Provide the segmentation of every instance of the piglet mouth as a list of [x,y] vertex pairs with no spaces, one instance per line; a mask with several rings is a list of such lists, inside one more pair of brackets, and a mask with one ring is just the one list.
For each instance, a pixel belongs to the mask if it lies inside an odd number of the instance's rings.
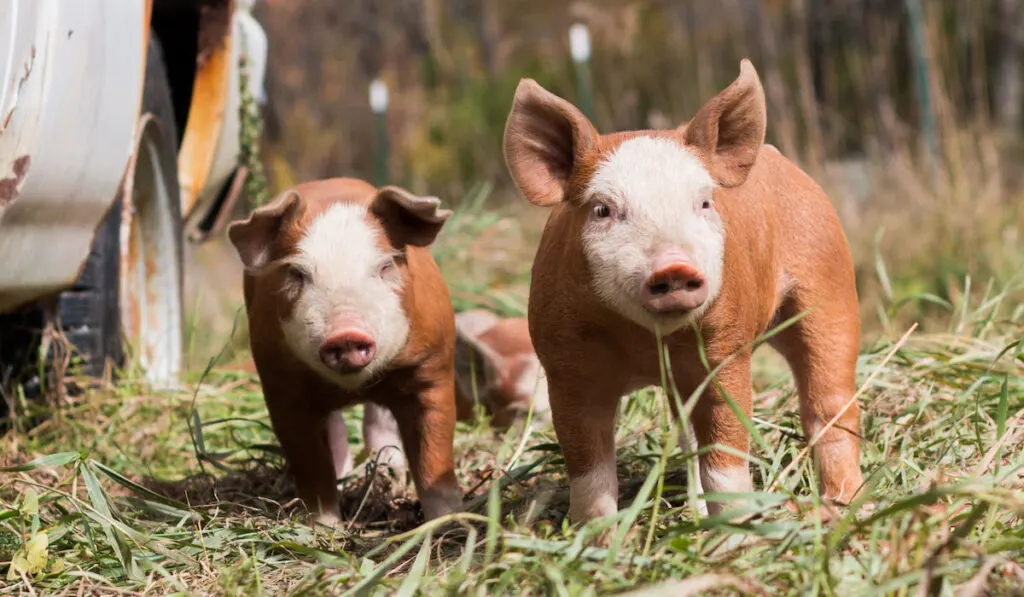
[[320,346],[319,353],[322,363],[334,372],[344,375],[354,374],[363,371],[372,361],[376,353],[376,345],[374,339],[368,334],[358,329],[349,329],[335,332],[329,335]]

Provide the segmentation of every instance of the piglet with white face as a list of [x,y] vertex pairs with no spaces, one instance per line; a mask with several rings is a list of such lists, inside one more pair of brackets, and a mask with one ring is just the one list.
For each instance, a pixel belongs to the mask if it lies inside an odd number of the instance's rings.
[[361,180],[338,178],[301,184],[229,228],[229,235],[245,266],[245,294],[250,330],[250,344],[274,429],[295,478],[298,493],[308,509],[325,522],[337,520],[339,504],[335,481],[352,467],[345,425],[338,410],[364,403],[364,439],[371,452],[382,452],[386,462],[411,471],[427,519],[458,510],[462,500],[454,475],[452,447],[456,414],[454,392],[454,319],[449,295],[429,248],[451,212],[440,208],[437,198],[418,196],[398,187],[375,188]]
[[[520,82],[505,128],[504,149],[509,171],[524,198],[551,211],[533,264],[528,313],[530,336],[546,375],[552,418],[570,478],[570,517],[578,522],[617,512],[615,428],[619,399],[630,391],[667,380],[680,397],[698,396],[688,419],[680,426],[692,451],[700,448],[698,490],[716,494],[749,493],[753,488],[748,462],[749,434],[737,412],[749,420],[752,413],[751,353],[759,337],[782,321],[800,319],[768,340],[790,364],[800,395],[801,420],[806,437],[818,437],[814,450],[821,495],[836,504],[847,504],[862,488],[855,389],[860,323],[852,261],[843,230],[828,197],[810,177],[772,147],[765,145],[767,114],[763,89],[753,65],[745,59],[735,80],[708,101],[688,121],[673,129],[625,131],[601,134],[579,109],[530,80]],[[699,503],[708,513],[721,512],[727,499]],[[713,369],[714,383],[702,384]]]

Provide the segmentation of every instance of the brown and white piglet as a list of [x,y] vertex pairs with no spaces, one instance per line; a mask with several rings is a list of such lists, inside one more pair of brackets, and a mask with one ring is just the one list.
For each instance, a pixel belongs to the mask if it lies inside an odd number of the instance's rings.
[[[685,400],[708,375],[697,350],[701,338],[711,368],[726,364],[697,401],[690,420],[698,446],[710,449],[699,457],[699,481],[704,493],[752,492],[748,462],[749,436],[724,396],[725,391],[749,419],[752,407],[751,352],[754,339],[782,321],[806,311],[806,316],[768,341],[787,359],[798,387],[803,432],[811,438],[837,415],[837,423],[823,434],[813,450],[823,497],[846,504],[861,487],[857,403],[849,404],[854,394],[860,323],[852,262],[844,232],[824,191],[806,174],[771,146],[765,145],[766,115],[764,92],[752,63],[743,59],[738,78],[677,129],[600,134],[577,108],[528,79],[521,81],[505,128],[505,160],[521,193],[533,204],[552,208],[533,265],[528,314],[531,337],[547,376],[553,422],[570,478],[570,517],[575,523],[616,512],[618,499],[614,431],[620,397],[633,390],[660,382],[657,334],[667,347],[674,383]],[[725,503],[706,503],[708,512],[720,512]]]
[[339,506],[336,480],[352,467],[345,424],[339,410],[365,403],[363,438],[371,452],[392,448],[390,462],[400,468],[407,461],[426,519],[434,518],[460,509],[462,497],[454,474],[453,445],[456,410],[454,391],[454,319],[449,294],[429,249],[451,212],[440,208],[437,198],[417,196],[393,185],[378,189],[358,179],[338,178],[300,184],[229,227],[228,234],[245,266],[244,289],[250,331],[250,346],[274,430],[294,477],[298,493],[308,510],[328,525],[338,520]]
[[532,420],[541,425],[549,418],[546,378],[530,339],[527,319],[523,317],[501,318],[487,310],[475,309],[456,314],[456,353],[455,360],[457,408],[460,421],[471,419],[475,404],[479,402],[490,416],[491,425],[498,430],[508,429],[515,421],[525,418],[532,405],[533,409]]

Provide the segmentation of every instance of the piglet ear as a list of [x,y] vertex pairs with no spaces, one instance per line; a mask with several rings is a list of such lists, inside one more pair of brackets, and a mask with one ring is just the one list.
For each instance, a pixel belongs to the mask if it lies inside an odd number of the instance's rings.
[[230,240],[235,247],[245,267],[250,270],[258,270],[264,266],[272,259],[271,245],[278,237],[282,229],[300,217],[304,210],[304,205],[298,193],[294,190],[288,190],[275,198],[269,203],[253,211],[248,219],[234,222],[228,227],[227,232]]
[[703,160],[713,179],[723,187],[736,187],[744,182],[754,164],[765,137],[766,127],[766,105],[764,92],[756,70],[748,59],[742,59],[739,76],[734,82],[706,103],[689,123],[681,127],[685,143],[696,151]]
[[415,195],[397,186],[385,186],[378,191],[370,206],[370,210],[382,223],[392,245],[398,248],[408,245],[426,247],[433,243],[444,224],[454,213],[450,210],[440,208],[440,201],[437,197]]
[[506,164],[517,187],[526,199],[536,206],[549,207],[565,200],[568,180],[584,154],[596,147],[598,135],[591,122],[572,104],[548,91],[531,79],[522,79],[518,86],[504,132],[504,155]]

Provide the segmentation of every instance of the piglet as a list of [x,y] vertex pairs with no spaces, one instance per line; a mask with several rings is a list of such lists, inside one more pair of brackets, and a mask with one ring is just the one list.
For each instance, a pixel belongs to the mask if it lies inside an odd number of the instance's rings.
[[228,228],[228,234],[245,267],[244,292],[250,330],[250,345],[274,431],[282,447],[302,502],[319,521],[330,525],[339,519],[339,498],[335,481],[352,467],[345,424],[338,411],[364,402],[364,439],[371,452],[392,449],[392,463],[404,467],[406,459],[427,520],[459,510],[462,497],[454,474],[453,445],[456,410],[454,391],[454,317],[449,295],[429,247],[452,212],[440,208],[438,198],[418,196],[393,185],[377,189],[365,182],[347,177],[301,183]]
[[[724,395],[749,419],[752,408],[751,352],[759,335],[799,313],[804,317],[767,341],[787,359],[799,392],[802,429],[809,439],[836,419],[812,449],[823,498],[847,504],[862,486],[858,436],[859,410],[854,398],[860,322],[851,254],[836,213],[824,191],[792,162],[764,142],[766,127],[765,96],[758,76],[749,60],[741,61],[739,77],[677,129],[632,131],[601,135],[577,108],[528,79],[519,83],[503,137],[506,162],[517,188],[532,204],[552,208],[533,264],[528,313],[530,335],[547,376],[553,422],[570,480],[570,519],[577,523],[617,512],[615,428],[619,398],[634,389],[660,383],[658,335],[667,349],[673,382],[685,400],[708,375],[697,344],[702,341],[709,368],[723,367],[700,396],[689,420],[699,448],[699,488],[707,493],[751,492],[753,487],[748,465],[749,435]],[[701,502],[708,513],[721,512],[724,502]]]
[[490,417],[491,426],[497,430],[507,430],[516,420],[524,419],[533,404],[532,420],[540,425],[546,422],[549,414],[546,379],[530,339],[527,319],[523,317],[501,318],[487,310],[473,309],[456,314],[456,354],[455,361],[457,409],[460,421],[471,419],[476,402],[482,404]]

